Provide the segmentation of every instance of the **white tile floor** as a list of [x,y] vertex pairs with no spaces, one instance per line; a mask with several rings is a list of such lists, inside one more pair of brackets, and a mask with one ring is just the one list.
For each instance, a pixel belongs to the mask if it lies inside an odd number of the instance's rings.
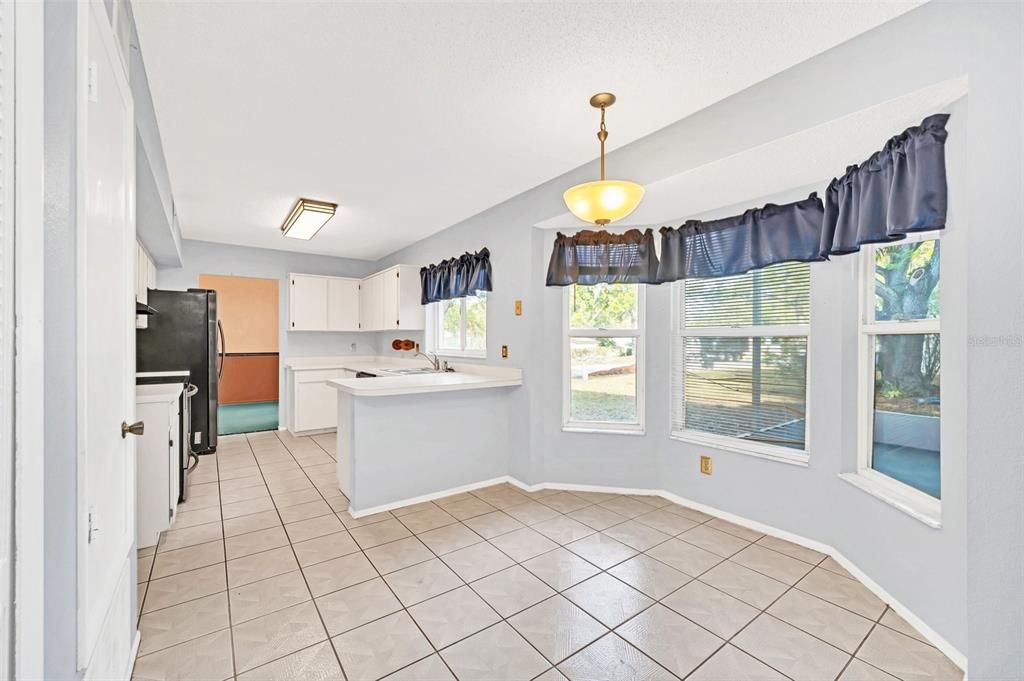
[[299,438],[272,432],[222,438],[219,453],[202,459],[174,528],[163,535],[157,548],[139,551],[140,652],[134,679],[361,681],[380,678],[466,681],[648,679],[721,681],[772,679],[866,681],[900,679],[961,680],[962,672],[829,557],[657,498],[549,490],[530,494],[505,484],[356,520],[346,513],[347,501],[336,489],[332,437]]

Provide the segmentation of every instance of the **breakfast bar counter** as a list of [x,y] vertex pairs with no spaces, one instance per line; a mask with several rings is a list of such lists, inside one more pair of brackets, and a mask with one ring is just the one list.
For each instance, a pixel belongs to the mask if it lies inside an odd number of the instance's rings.
[[472,365],[449,372],[436,372],[408,375],[334,379],[326,383],[338,392],[337,473],[339,488],[350,500],[350,513],[359,517],[506,476],[510,438],[509,399],[522,383],[522,370]]

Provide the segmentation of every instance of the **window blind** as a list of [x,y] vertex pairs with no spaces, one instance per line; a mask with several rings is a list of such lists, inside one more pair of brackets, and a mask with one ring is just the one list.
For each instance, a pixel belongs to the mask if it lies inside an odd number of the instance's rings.
[[763,444],[805,450],[807,337],[810,312],[810,275],[807,263],[787,263],[737,276],[677,282],[677,334],[674,340],[673,383],[673,431],[737,438]]
[[685,280],[685,304],[681,327],[728,327],[808,324],[810,312],[810,285],[809,266],[804,263],[787,263],[731,277]]

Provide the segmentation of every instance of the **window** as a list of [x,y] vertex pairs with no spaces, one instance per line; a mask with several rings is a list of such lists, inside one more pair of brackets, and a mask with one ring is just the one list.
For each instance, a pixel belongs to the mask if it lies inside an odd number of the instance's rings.
[[681,281],[673,284],[676,303],[676,326],[672,382],[673,411],[672,436],[791,462],[806,462],[807,361],[810,307],[810,271],[807,263],[785,263],[735,276]]
[[929,237],[867,248],[864,253],[861,328],[861,473],[878,474],[902,484],[889,489],[901,494],[924,494],[936,501],[941,498],[940,459],[940,328],[939,305],[940,241]]
[[599,284],[592,286],[571,286],[566,288],[566,331],[565,340],[566,376],[564,382],[564,427],[569,430],[601,430],[619,432],[642,432],[644,427],[643,390],[643,339],[644,287],[630,284]]
[[486,293],[481,291],[477,295],[431,303],[428,315],[431,321],[429,333],[431,341],[429,344],[432,351],[442,355],[472,357],[486,357]]

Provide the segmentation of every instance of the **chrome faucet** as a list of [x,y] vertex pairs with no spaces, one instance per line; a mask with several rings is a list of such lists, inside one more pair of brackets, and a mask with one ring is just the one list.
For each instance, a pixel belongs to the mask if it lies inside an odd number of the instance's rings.
[[436,353],[430,353],[430,356],[418,350],[414,356],[421,356],[428,360],[431,364],[434,371],[441,372],[441,364],[439,359]]

